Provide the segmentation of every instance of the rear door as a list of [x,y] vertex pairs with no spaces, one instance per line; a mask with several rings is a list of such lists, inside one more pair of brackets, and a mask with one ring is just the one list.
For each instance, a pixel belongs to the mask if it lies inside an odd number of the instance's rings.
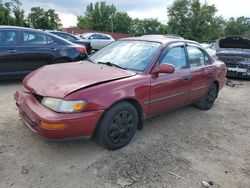
[[0,74],[6,74],[6,75],[14,73],[12,72],[17,72],[21,70],[20,63],[20,48],[18,39],[19,33],[17,30],[9,29],[3,29],[1,30],[0,31]]
[[191,78],[190,92],[189,99],[190,102],[198,100],[203,96],[204,96],[207,91],[208,87],[212,82],[214,79],[216,69],[215,65],[212,64],[212,61],[205,51],[198,46],[192,44],[188,44],[187,46],[187,50],[188,54],[190,68]]
[[156,75],[152,73],[151,84],[151,92],[149,104],[150,114],[152,116],[160,113],[164,111],[170,110],[186,104],[188,100],[188,91],[190,83],[190,73],[189,68],[187,62],[187,58],[185,48],[185,44],[179,43],[180,44],[175,44],[168,47],[161,57],[160,56],[159,64],[163,64],[166,63],[174,65],[175,69],[176,69],[174,73],[170,74],[161,73]]
[[39,32],[29,31],[22,31],[21,34],[22,42],[22,46],[21,63],[23,67],[24,70],[27,70],[32,71],[43,66],[44,65],[52,63],[54,60],[53,50],[57,50],[53,48],[49,45],[48,44],[48,36],[45,34]]

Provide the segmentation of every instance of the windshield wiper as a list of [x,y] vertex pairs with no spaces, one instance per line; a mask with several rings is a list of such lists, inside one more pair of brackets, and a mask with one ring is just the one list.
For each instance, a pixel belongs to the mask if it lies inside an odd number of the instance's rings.
[[98,62],[98,64],[105,64],[106,65],[115,67],[126,70],[127,69],[123,67],[113,63],[109,62]]

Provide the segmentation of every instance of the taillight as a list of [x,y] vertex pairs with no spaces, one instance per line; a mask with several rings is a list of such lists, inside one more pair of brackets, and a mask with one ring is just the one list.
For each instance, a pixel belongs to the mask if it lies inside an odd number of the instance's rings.
[[76,50],[82,53],[86,52],[86,47],[82,46],[78,46],[80,47],[75,47]]

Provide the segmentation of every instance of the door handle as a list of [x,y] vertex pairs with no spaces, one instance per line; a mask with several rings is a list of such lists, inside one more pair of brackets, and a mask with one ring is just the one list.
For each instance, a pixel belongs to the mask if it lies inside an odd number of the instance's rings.
[[183,76],[183,80],[189,80],[190,78],[190,76]]
[[19,50],[11,49],[7,51],[9,52],[7,53],[15,53]]

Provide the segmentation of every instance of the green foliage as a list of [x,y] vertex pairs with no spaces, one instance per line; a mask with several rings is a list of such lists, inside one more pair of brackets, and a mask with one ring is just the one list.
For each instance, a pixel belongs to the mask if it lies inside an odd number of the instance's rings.
[[132,22],[132,18],[126,13],[122,12],[116,12],[112,18],[113,28],[113,32],[124,33],[129,33],[130,26]]
[[0,24],[3,25],[10,25],[23,26],[27,26],[26,21],[24,14],[24,10],[23,10],[20,8],[21,4],[19,0],[12,0],[8,2],[3,3],[3,2],[4,1],[0,0]]
[[226,24],[225,31],[225,35],[229,36],[232,35],[244,36],[249,37],[250,31],[250,19],[245,17],[239,17],[237,18],[230,18],[228,22]]
[[156,19],[145,19],[141,20],[137,18],[132,21],[132,22],[130,30],[130,34],[137,36],[149,34],[163,34],[165,33],[167,29],[166,26],[162,26],[162,24]]
[[84,16],[80,17],[78,17],[78,22],[77,26],[81,28],[94,29],[92,30],[103,31],[112,31],[113,25],[112,20],[116,12],[116,7],[113,5],[108,5],[104,2],[98,2],[94,4],[92,3],[90,3],[87,7]]
[[61,25],[59,16],[55,12],[55,10],[51,9],[50,9],[47,11],[46,12],[43,8],[37,7],[33,7],[32,9],[31,7],[31,12],[28,16],[28,19],[30,24],[33,28],[40,29],[44,29],[55,30],[60,29]]
[[185,38],[201,41],[213,40],[223,35],[223,27],[224,21],[222,17],[215,16],[217,11],[215,5],[208,5],[207,3],[203,4],[198,0],[175,0],[173,5],[168,8],[168,12],[169,20],[168,24],[171,32],[182,36]]
[[12,9],[14,16],[14,25],[19,26],[27,26],[27,24],[24,13],[25,13],[23,9],[21,9],[21,5],[22,5],[19,0],[12,0]]
[[13,25],[13,21],[14,21],[13,17],[11,15],[11,3],[9,2],[3,3],[1,0],[0,2],[0,24],[5,25]]
[[3,3],[3,2],[4,1],[0,0],[0,25],[9,25],[22,26],[27,27],[31,25],[35,28],[44,29],[59,29],[61,26],[60,20],[58,14],[55,13],[55,10],[51,9],[47,11],[39,7],[35,7],[31,8],[31,12],[28,17],[28,20],[26,19],[24,10],[22,9],[21,8],[22,3],[18,0],[11,0],[7,2]]
[[189,38],[191,35],[191,22],[190,18],[191,14],[190,7],[191,9],[191,1],[189,0],[177,0],[167,9],[168,11],[168,15],[169,21],[168,23],[169,29],[172,34],[176,34],[181,36],[185,38]]

